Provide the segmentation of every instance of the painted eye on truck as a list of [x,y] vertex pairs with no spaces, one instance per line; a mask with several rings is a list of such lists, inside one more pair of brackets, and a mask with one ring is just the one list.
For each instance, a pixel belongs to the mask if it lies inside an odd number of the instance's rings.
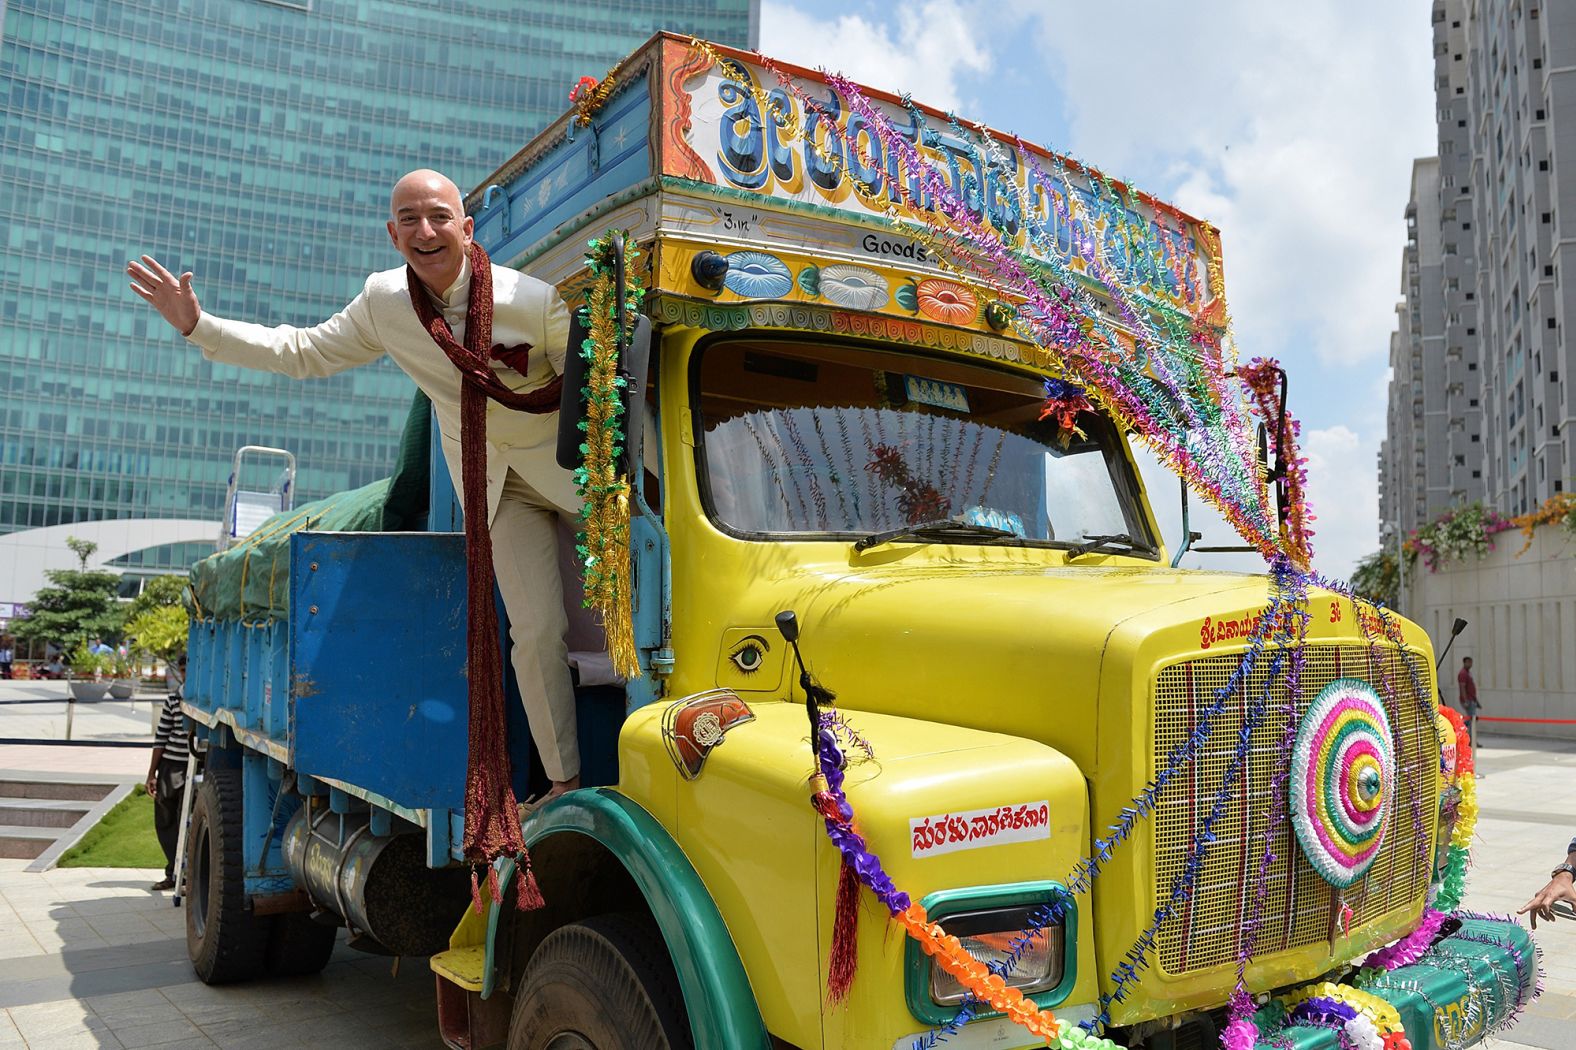
[[760,670],[770,646],[764,637],[757,635],[750,635],[741,640],[729,654],[729,658],[741,674],[748,675],[756,673]]

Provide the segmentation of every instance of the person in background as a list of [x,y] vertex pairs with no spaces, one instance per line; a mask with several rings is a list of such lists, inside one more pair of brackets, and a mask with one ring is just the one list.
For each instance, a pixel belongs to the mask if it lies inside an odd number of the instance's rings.
[[12,639],[8,636],[0,638],[0,679],[8,680],[13,678],[14,651]]
[[1576,838],[1569,845],[1566,860],[1553,869],[1549,883],[1518,911],[1517,915],[1530,913],[1532,927],[1536,930],[1536,923],[1540,919],[1551,922],[1556,919],[1554,907],[1558,904],[1576,905]]
[[145,788],[153,800],[156,835],[167,860],[164,878],[150,888],[156,891],[170,890],[176,886],[174,867],[183,797],[186,786],[187,761],[189,752],[189,730],[180,705],[184,692],[186,657],[182,654],[177,664],[168,665],[166,674],[167,694],[157,726]]
[[94,638],[89,646],[89,651],[95,654],[106,656],[114,656],[114,650],[99,638]]
[[1464,657],[1461,669],[1458,673],[1458,700],[1462,713],[1466,719],[1469,737],[1475,748],[1475,722],[1480,706],[1475,681],[1471,673],[1473,662],[1472,657]]

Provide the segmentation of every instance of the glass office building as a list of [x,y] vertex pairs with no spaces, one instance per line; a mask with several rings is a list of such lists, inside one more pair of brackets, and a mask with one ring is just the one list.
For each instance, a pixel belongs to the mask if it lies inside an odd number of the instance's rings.
[[[232,454],[247,442],[288,448],[299,458],[298,502],[386,476],[414,386],[387,361],[326,380],[304,382],[209,364],[127,288],[125,262],[146,251],[177,272],[189,268],[205,311],[267,323],[313,324],[357,294],[366,273],[401,265],[383,227],[391,183],[410,167],[435,166],[468,190],[568,107],[567,94],[581,75],[598,76],[659,28],[755,47],[758,0],[0,0],[0,533],[100,519],[207,519],[218,523]],[[182,567],[211,545],[155,547],[122,563],[147,569]]]

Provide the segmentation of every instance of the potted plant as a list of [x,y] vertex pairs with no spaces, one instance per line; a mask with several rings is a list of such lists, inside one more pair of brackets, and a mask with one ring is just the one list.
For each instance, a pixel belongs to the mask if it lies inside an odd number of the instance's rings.
[[135,693],[137,684],[132,657],[128,654],[123,652],[109,658],[112,681],[109,688],[109,697],[116,699],[131,699]]
[[104,675],[110,669],[109,658],[103,654],[93,652],[83,643],[69,657],[70,677],[68,688],[73,699],[81,701],[102,700],[108,694],[111,682],[104,680]]

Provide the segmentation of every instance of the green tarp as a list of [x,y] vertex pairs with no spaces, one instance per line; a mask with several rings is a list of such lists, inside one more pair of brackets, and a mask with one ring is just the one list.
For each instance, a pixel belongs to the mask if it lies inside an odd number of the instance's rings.
[[190,572],[190,612],[196,618],[258,622],[288,618],[290,536],[298,531],[340,532],[403,531],[419,527],[427,512],[430,434],[430,404],[420,391],[415,395],[403,432],[393,475],[348,492],[339,493],[270,517],[249,536],[227,550],[199,561]]

